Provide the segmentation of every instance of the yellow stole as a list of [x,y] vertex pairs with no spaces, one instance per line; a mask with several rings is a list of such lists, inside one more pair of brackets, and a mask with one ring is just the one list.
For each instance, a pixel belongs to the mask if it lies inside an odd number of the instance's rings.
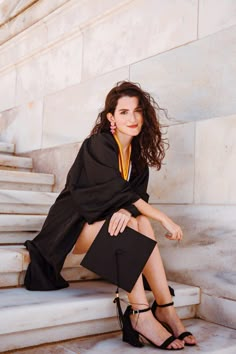
[[123,178],[126,180],[128,180],[129,172],[130,163],[131,151],[131,144],[129,145],[128,158],[126,165],[124,159],[122,148],[121,144],[116,135],[115,133],[114,135],[113,135],[116,141],[119,148],[119,153],[118,157],[119,163],[119,169]]

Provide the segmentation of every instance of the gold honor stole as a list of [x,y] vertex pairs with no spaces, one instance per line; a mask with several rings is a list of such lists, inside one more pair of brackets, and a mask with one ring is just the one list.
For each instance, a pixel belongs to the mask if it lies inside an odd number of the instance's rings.
[[126,165],[124,159],[124,158],[120,141],[119,141],[117,136],[115,134],[113,135],[118,145],[119,149],[119,153],[118,157],[119,163],[119,169],[123,178],[126,180],[128,180],[129,174],[130,163],[131,151],[131,144],[129,145],[128,158]]

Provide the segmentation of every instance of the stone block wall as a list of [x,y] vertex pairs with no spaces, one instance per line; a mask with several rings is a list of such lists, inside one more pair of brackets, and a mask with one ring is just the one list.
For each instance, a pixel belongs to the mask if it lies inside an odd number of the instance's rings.
[[[236,271],[235,257],[236,241],[236,168],[236,92],[235,88],[236,66],[236,2],[232,0],[115,0],[99,0],[92,3],[88,0],[76,0],[52,2],[48,0],[38,0],[12,20],[3,17],[0,35],[0,140],[16,143],[16,152],[34,157],[34,171],[55,172],[57,176],[56,192],[63,187],[67,171],[79,148],[79,143],[89,134],[99,110],[103,107],[105,94],[117,81],[128,79],[140,83],[142,87],[152,93],[161,107],[168,109],[170,119],[162,121],[169,126],[167,134],[170,146],[161,172],[151,171],[149,190],[152,203],[165,212],[183,227],[185,238],[180,246],[163,238],[164,230],[154,223],[169,279],[202,286],[202,303],[208,305],[199,309],[199,315],[236,328],[235,321],[230,313],[235,307],[236,293],[235,289]],[[222,316],[213,311],[209,301],[217,306],[226,298],[230,305],[225,305]]]

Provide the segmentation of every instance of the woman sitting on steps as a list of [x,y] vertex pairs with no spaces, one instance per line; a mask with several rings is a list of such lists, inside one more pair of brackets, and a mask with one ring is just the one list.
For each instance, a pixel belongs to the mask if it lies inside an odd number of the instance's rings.
[[[151,96],[138,85],[128,81],[118,83],[107,95],[104,110],[100,113],[89,138],[84,141],[76,158],[68,174],[65,187],[50,210],[41,231],[33,241],[26,241],[25,245],[30,253],[31,262],[28,268],[25,279],[25,286],[30,290],[48,290],[59,289],[69,285],[60,274],[66,256],[73,248],[73,253],[86,253],[97,235],[106,219],[111,216],[108,230],[111,237],[115,237],[128,226],[148,237],[155,240],[154,232],[148,218],[158,221],[167,231],[166,237],[170,240],[179,241],[184,237],[181,228],[170,219],[167,215],[148,204],[148,196],[146,192],[148,180],[148,166],[156,167],[159,171],[164,155],[164,144],[157,115],[160,109]],[[127,296],[131,305],[127,307],[124,317],[123,340],[135,346],[142,346],[138,336],[142,336],[155,346],[162,349],[177,350],[183,349],[185,345],[196,345],[196,340],[192,334],[186,331],[174,308],[157,244],[142,271],[145,276],[155,297],[155,301],[151,310],[147,300],[141,274],[132,290]]]

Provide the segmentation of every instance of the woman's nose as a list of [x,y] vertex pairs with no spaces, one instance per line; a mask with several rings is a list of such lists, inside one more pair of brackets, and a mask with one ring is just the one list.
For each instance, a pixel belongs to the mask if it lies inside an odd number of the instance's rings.
[[134,113],[130,113],[129,121],[130,120],[132,122],[136,122],[136,116],[135,111]]

